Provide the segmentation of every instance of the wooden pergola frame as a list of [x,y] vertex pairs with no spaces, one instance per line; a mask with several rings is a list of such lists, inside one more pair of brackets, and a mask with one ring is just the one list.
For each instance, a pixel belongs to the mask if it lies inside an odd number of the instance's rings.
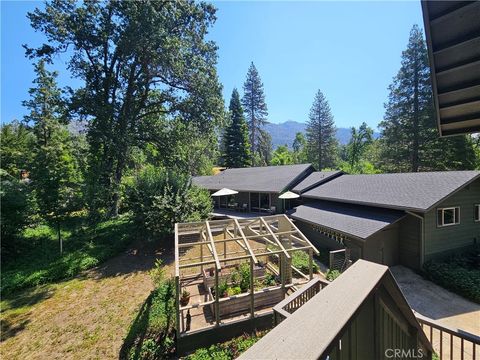
[[[284,293],[290,288],[296,289],[292,282],[291,273],[292,269],[302,275],[308,283],[313,277],[313,254],[319,252],[286,215],[272,215],[261,217],[242,219],[208,220],[203,222],[181,223],[175,224],[175,266],[177,339],[181,335],[183,326],[183,312],[193,308],[213,305],[215,309],[215,327],[220,325],[219,309],[220,303],[231,300],[217,296],[212,300],[196,304],[180,307],[180,299],[182,282],[202,274],[205,265],[214,267],[215,285],[215,294],[218,294],[219,282],[219,276],[224,264],[248,260],[250,264],[250,290],[248,294],[240,294],[235,297],[250,296],[250,316],[255,317],[254,265],[260,263],[259,258],[267,258],[272,255],[278,257],[281,282],[281,287]],[[304,251],[309,253],[309,275],[304,274],[291,265],[291,254],[296,251]],[[183,252],[198,248],[199,256],[186,258]],[[239,251],[227,252],[227,243],[233,243],[238,246]],[[181,271],[198,268],[200,272],[193,275],[184,275]],[[262,246],[255,248],[254,244]],[[179,324],[182,320],[182,328]],[[223,238],[218,238],[223,234]]]

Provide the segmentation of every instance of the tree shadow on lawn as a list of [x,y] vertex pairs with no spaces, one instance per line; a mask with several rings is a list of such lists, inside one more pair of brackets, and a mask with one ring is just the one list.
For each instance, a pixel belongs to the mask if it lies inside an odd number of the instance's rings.
[[140,353],[142,348],[143,342],[147,337],[148,326],[149,318],[149,314],[151,309],[154,293],[152,292],[144,302],[135,319],[131,325],[128,333],[123,343],[119,353],[119,359],[123,360],[126,359],[140,359]]
[[173,238],[168,237],[160,239],[152,240],[139,239],[138,237],[128,248],[128,249],[119,255],[105,262],[101,265],[86,272],[86,276],[96,279],[101,279],[107,277],[125,276],[132,275],[139,272],[145,272],[153,269],[156,260],[161,259],[164,266],[168,266],[174,263],[174,253]]
[[0,339],[2,342],[9,338],[14,336],[25,329],[26,325],[30,322],[29,315],[32,306],[51,297],[54,293],[53,289],[47,285],[24,290],[19,293],[10,295],[9,297],[2,299],[1,314],[0,324],[1,334]]

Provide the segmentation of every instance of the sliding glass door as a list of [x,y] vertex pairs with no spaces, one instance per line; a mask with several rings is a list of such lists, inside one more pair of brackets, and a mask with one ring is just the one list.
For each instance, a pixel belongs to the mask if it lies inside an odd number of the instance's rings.
[[253,212],[268,212],[270,211],[271,203],[271,198],[270,193],[250,193],[250,210]]

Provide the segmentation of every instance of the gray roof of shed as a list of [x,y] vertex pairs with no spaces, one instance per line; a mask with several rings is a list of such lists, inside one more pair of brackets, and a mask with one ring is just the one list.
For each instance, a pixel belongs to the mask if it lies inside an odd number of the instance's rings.
[[389,225],[401,219],[406,214],[402,211],[355,205],[350,205],[320,201],[309,204],[298,206],[289,214],[291,218],[315,224],[350,235],[354,236],[361,239],[365,239]]
[[318,359],[322,357],[330,345],[354,316],[356,312],[380,282],[391,295],[406,321],[413,327],[418,328],[419,339],[427,349],[432,350],[431,346],[420,327],[412,311],[390,272],[387,266],[382,265],[362,260],[358,260],[338,278],[312,298],[267,334],[238,358],[239,360],[256,359]]
[[309,175],[293,188],[293,192],[302,193],[311,188],[332,179],[333,178],[342,174],[342,171],[320,171],[316,172],[313,172]]
[[302,194],[305,197],[349,203],[354,203],[373,206],[418,211],[423,212],[427,211],[447,197],[476,179],[480,177],[480,171],[446,171],[444,172],[430,172],[408,173],[361,175],[343,175]]
[[273,166],[263,167],[237,168],[227,169],[216,175],[210,176],[193,177],[193,183],[209,190],[218,190],[222,188],[227,188],[238,191],[265,192],[280,192],[285,189],[295,181],[299,181],[298,177],[307,170],[311,168],[311,164],[300,164],[296,165]]

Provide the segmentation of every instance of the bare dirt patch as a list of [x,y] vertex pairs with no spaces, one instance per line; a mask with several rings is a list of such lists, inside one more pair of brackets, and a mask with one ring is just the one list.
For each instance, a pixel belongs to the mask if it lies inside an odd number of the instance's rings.
[[138,242],[128,250],[98,267],[68,281],[25,290],[8,299],[3,299],[1,312],[2,328],[2,341],[0,345],[0,355],[6,359],[118,359],[123,340],[128,333],[129,328],[139,309],[154,287],[148,273],[154,265],[156,259],[161,258],[170,271],[173,260],[173,252],[172,248],[162,249],[158,244]]

